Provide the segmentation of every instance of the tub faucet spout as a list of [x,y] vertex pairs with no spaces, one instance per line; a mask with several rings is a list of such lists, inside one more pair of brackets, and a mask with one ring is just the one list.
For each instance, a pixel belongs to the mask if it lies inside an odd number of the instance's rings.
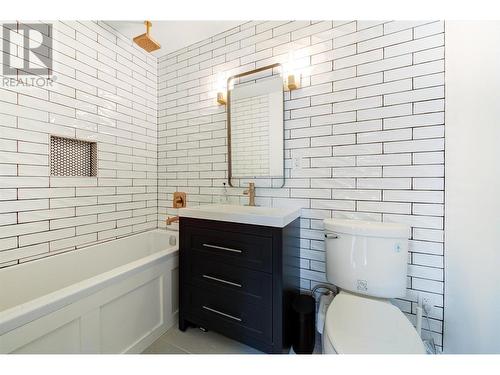
[[179,216],[172,216],[174,217],[169,217],[166,219],[166,223],[167,225],[171,225],[174,222],[178,222],[179,220]]

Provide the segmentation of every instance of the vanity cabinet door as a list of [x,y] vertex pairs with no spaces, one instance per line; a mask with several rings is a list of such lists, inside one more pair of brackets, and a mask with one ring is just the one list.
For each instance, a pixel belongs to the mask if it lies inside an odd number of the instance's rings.
[[182,244],[183,250],[189,251],[191,257],[204,256],[228,264],[270,273],[272,272],[272,238],[249,234],[202,228],[194,228],[188,227],[187,244]]
[[227,264],[215,261],[205,256],[197,256],[192,259],[187,268],[188,273],[187,278],[190,284],[201,288],[222,289],[245,296],[250,304],[260,305],[262,307],[269,306],[272,301],[272,277],[270,274]]
[[272,311],[271,306],[256,305],[249,302],[248,298],[238,293],[228,292],[221,288],[206,288],[202,289],[194,286],[189,286],[188,292],[186,296],[187,310],[187,316],[206,328],[215,330],[235,339],[241,339],[245,337],[256,339],[263,342],[272,340]]

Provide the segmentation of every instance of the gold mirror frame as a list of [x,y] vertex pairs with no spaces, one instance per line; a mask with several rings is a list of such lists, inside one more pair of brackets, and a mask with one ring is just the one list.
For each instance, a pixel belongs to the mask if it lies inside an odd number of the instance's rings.
[[[230,89],[232,80],[247,76],[271,69],[271,70],[279,67],[282,68],[282,63],[276,63],[270,65],[259,68],[241,73],[232,76],[227,79],[227,98],[226,102],[227,114],[227,128],[228,150],[228,183],[230,187],[234,187],[231,181],[232,176],[231,157],[231,104],[230,106],[231,91]],[[284,156],[285,158],[284,142],[283,143],[282,157],[283,159],[283,181],[281,185],[276,187],[272,186],[270,188],[283,188],[285,183],[285,169]],[[282,123],[283,134],[283,140],[285,142],[284,135],[284,112],[282,117],[283,125]],[[272,180],[274,177],[267,177]],[[259,176],[253,176],[259,178]],[[280,74],[282,75],[282,71]]]

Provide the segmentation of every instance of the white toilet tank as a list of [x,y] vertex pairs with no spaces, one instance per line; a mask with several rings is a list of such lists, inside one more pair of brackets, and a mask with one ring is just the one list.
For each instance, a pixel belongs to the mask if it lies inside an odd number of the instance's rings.
[[366,295],[384,298],[404,297],[406,291],[408,242],[410,228],[406,225],[394,223],[389,223],[336,219],[324,219],[326,254],[326,275],[329,282],[345,290]]

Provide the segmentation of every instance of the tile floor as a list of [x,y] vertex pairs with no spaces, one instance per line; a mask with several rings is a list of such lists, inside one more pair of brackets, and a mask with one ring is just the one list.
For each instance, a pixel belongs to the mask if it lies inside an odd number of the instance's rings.
[[263,354],[263,353],[248,346],[211,331],[204,332],[197,328],[189,328],[184,332],[180,331],[176,325],[164,334],[143,352],[143,354]]
[[[143,354],[265,354],[260,351],[211,331],[204,332],[197,328],[189,328],[184,332],[180,331],[175,325],[164,334],[143,352]],[[317,334],[317,340],[314,354],[321,354],[321,346],[319,338],[319,334]],[[293,349],[290,353],[293,354]]]

